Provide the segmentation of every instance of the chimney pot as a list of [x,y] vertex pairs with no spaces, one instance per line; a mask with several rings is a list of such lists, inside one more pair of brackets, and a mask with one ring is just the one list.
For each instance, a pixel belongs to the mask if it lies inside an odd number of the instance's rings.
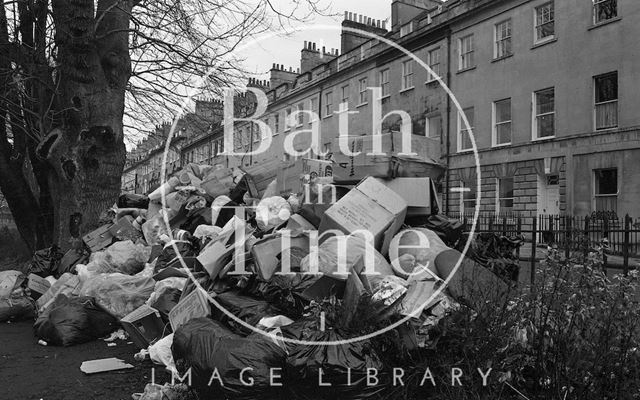
[[348,11],[345,11],[344,14],[344,19],[347,20],[348,20],[348,13],[349,15]]
[[386,31],[386,20],[382,21],[382,29],[385,29]]
[[307,46],[307,41],[304,41],[304,47],[306,50]]

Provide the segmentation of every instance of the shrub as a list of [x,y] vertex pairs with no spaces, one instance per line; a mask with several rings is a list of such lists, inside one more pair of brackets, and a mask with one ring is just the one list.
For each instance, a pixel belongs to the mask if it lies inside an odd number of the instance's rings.
[[[619,275],[609,279],[602,270],[600,249],[587,255],[565,261],[555,249],[550,249],[547,259],[537,270],[535,285],[514,290],[504,301],[486,300],[484,309],[476,310],[463,306],[442,320],[432,332],[433,349],[418,352],[420,360],[405,395],[409,398],[454,399],[640,399],[640,309],[639,305],[640,275],[634,271],[626,277]],[[463,386],[451,387],[451,367],[459,367],[464,371]],[[423,387],[418,386],[426,366],[430,367],[437,382],[435,389],[429,382]],[[483,387],[477,368],[492,370],[487,386]]]

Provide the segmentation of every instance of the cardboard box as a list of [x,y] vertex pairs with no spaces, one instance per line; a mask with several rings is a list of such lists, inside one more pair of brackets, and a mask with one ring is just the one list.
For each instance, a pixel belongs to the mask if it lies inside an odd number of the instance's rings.
[[329,177],[333,176],[333,162],[329,160],[321,160],[315,159],[306,158],[302,159],[303,163],[303,174],[310,175],[311,179],[318,177]]
[[283,249],[298,248],[307,253],[309,252],[309,239],[307,235],[290,236],[290,246],[283,246],[283,236],[279,234],[275,234],[264,238],[256,242],[251,248],[251,253],[259,275],[261,279],[269,281],[278,267]]
[[328,209],[323,216],[319,229],[321,233],[331,229],[337,229],[347,234],[353,233],[359,230],[364,230],[369,232],[373,235],[375,248],[385,255],[388,251],[389,245],[393,237],[399,230],[403,224],[407,208],[406,202],[397,194],[383,184],[380,180],[371,177],[364,180]]
[[[231,261],[237,246],[244,254],[245,241],[249,235],[246,231],[246,223],[235,216],[225,224],[217,239],[209,244],[202,251],[196,258],[213,279],[217,277],[222,269]],[[244,237],[240,238],[235,237],[236,228],[245,232]]]
[[133,225],[134,218],[130,215],[126,215],[118,220],[116,223],[109,228],[109,232],[116,238],[119,240],[130,240],[134,242],[139,238],[142,237],[142,232],[136,229]]
[[169,329],[164,325],[159,312],[155,309],[145,304],[130,313],[120,320],[121,324],[136,345],[141,349],[145,349],[155,342],[169,333]]
[[303,159],[300,159],[282,163],[277,172],[277,189],[279,194],[283,195],[287,195],[291,193],[301,193],[303,189]]
[[426,216],[438,213],[441,208],[439,202],[435,186],[432,179],[425,177],[403,177],[390,180],[383,180],[384,184],[403,198],[408,205],[407,212],[407,216],[413,216],[422,215]]
[[[402,135],[398,132],[380,134],[376,140],[380,140],[382,154],[370,155],[373,151],[374,135],[354,136],[347,136],[346,139],[335,138],[332,144],[334,164],[333,169],[334,181],[340,183],[358,182],[368,176],[386,178],[391,176],[391,157],[397,155],[403,151]],[[429,156],[429,148],[433,146],[433,141],[421,135],[411,135],[411,146],[410,151],[418,154],[412,158],[423,160],[432,160]],[[346,140],[346,144],[350,152],[355,153],[361,152],[356,156],[351,156],[342,152],[340,146],[340,140]]]
[[31,298],[37,299],[41,296],[48,291],[51,286],[49,282],[46,279],[32,273],[28,275],[28,287],[31,291]]
[[112,244],[113,238],[113,234],[109,231],[113,224],[107,224],[85,235],[83,238],[84,243],[90,248],[91,252],[96,252],[102,250]]
[[180,301],[169,313],[169,318],[172,329],[174,332],[182,325],[192,319],[200,317],[207,317],[211,315],[211,308],[206,294],[201,289],[197,288]]

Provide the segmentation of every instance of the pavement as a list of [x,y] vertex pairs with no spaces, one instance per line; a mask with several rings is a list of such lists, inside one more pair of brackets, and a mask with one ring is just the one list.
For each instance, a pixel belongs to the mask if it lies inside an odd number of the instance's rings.
[[[109,348],[104,340],[100,340],[68,347],[40,346],[33,333],[33,320],[10,323],[0,323],[0,400],[73,400],[77,399],[96,400],[132,400],[131,394],[143,392],[146,383],[150,382],[153,365],[150,361],[139,362],[134,360],[134,355],[138,350],[135,345],[122,341],[116,341],[117,345]],[[86,360],[117,357],[134,366],[132,369],[87,375],[80,371],[80,365]],[[156,381],[162,384],[170,381],[170,376],[161,365],[155,368]]]

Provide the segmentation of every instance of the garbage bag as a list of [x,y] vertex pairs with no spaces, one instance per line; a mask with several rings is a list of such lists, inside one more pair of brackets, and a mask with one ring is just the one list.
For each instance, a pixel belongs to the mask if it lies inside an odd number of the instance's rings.
[[36,336],[50,344],[61,346],[68,346],[88,342],[107,335],[117,329],[119,325],[117,320],[98,306],[91,297],[70,297],[60,294],[54,300],[50,309],[39,317],[34,324],[34,332]]
[[[214,298],[223,308],[251,326],[256,326],[262,318],[282,314],[282,312],[264,300],[259,300],[232,292],[226,292],[218,295]],[[254,331],[236,321],[228,316],[216,307],[212,307],[215,318],[228,324],[235,332],[249,334]]]
[[[155,266],[154,273],[158,273],[159,272],[171,264],[174,260],[178,261],[178,256],[175,249],[173,244],[177,247],[179,253],[183,258],[188,257],[193,257],[198,255],[199,253],[192,243],[188,241],[173,241],[173,243],[169,243],[163,247],[162,252],[158,258]],[[180,267],[180,264],[177,266]]]
[[429,216],[424,227],[435,232],[449,247],[454,247],[461,237],[463,232],[464,226],[462,222],[457,219],[450,218],[443,215],[439,214]]
[[151,247],[148,247],[141,244],[134,244],[132,241],[128,240],[127,241],[117,242],[106,249],[106,261],[118,272],[125,274],[132,275],[137,273],[144,269],[146,263],[149,259],[151,252]]
[[436,256],[446,250],[450,249],[435,232],[425,228],[410,228],[400,232],[392,239],[389,249],[389,257],[393,268],[397,275],[405,279],[411,276],[415,279],[420,280],[425,279],[432,280],[438,277],[436,268],[434,264]]
[[314,283],[320,277],[313,275],[297,273],[296,274],[274,275],[269,282],[263,282],[258,290],[263,298],[271,304],[281,310],[283,314],[295,320],[301,318],[305,308],[310,302],[302,296],[302,292]]
[[[350,236],[333,236],[327,239],[318,246],[318,269],[320,273],[331,276],[337,279],[341,279],[346,280],[348,276],[340,273],[338,251],[345,251],[345,264],[342,269],[350,273],[356,261],[361,257],[367,258],[367,254],[373,255],[373,270],[378,274],[372,274],[368,275],[369,280],[374,286],[387,275],[394,275],[393,269],[382,255],[374,248],[372,244],[367,243],[362,237],[355,235]],[[312,270],[312,261],[313,253],[311,253],[301,260],[301,271],[308,272]]]
[[0,272],[0,322],[11,320],[26,319],[35,316],[35,302],[26,294],[24,286],[26,278],[22,272],[13,270],[9,270]]
[[[172,350],[174,360],[179,373],[183,374],[190,369],[192,378],[192,386],[202,398],[254,399],[258,397],[262,399],[281,399],[282,387],[271,385],[271,369],[279,369],[284,372],[286,352],[269,338],[259,335],[243,338],[231,332],[220,323],[207,318],[195,318],[180,327],[174,334]],[[246,386],[247,382],[253,382],[252,386]],[[283,379],[275,379],[279,381],[284,383]]]
[[262,199],[256,208],[256,219],[258,228],[263,231],[267,231],[282,224],[288,220],[292,213],[290,204],[283,198],[279,196],[275,196]]
[[86,251],[82,249],[69,249],[64,255],[61,259],[56,270],[53,275],[55,278],[59,278],[61,276],[65,273],[70,272],[75,272],[75,267],[79,264],[85,264],[89,260],[90,254]]
[[[382,394],[389,385],[385,384],[388,379],[384,371],[384,366],[370,341],[366,340],[352,343],[345,343],[337,345],[323,345],[287,344],[288,354],[286,365],[287,388],[295,399],[354,399],[385,398]],[[284,337],[304,341],[313,341],[322,342],[348,339],[338,331],[331,329],[319,330],[318,321],[312,319],[304,319],[280,328]],[[378,385],[367,386],[367,372],[368,368],[377,371]],[[322,382],[331,384],[331,386],[318,386],[320,373]],[[351,377],[351,384],[347,384],[348,373]],[[314,390],[310,391],[311,386]]]
[[126,275],[119,273],[101,274],[92,278],[84,283],[81,290],[81,295],[86,296],[94,297],[97,303],[112,315],[119,319],[124,317],[145,303],[154,291],[155,282],[152,278]]
[[151,254],[152,248],[139,244],[134,244],[131,240],[120,242],[116,242],[105,250],[94,253],[92,253],[88,263],[85,267],[76,266],[76,270],[83,280],[102,273],[122,273],[132,275],[142,271]]
[[38,250],[35,253],[27,268],[27,275],[32,273],[44,278],[50,275],[58,276],[60,275],[56,275],[60,261],[63,255],[57,246],[53,246],[49,248]]
[[180,289],[171,288],[167,288],[158,295],[155,300],[151,305],[151,307],[157,310],[160,314],[162,319],[165,324],[169,322],[169,314],[172,309],[177,305],[180,300],[182,292]]
[[50,287],[48,291],[43,294],[37,301],[38,312],[41,314],[47,310],[57,296],[61,294],[64,294],[68,296],[77,296],[80,292],[82,282],[79,276],[69,273],[65,273]]
[[168,370],[172,371],[176,371],[175,365],[172,354],[171,349],[173,342],[174,333],[172,333],[159,340],[148,348],[150,358],[154,362],[158,364],[164,365]]
[[127,208],[148,209],[149,199],[146,195],[136,194],[130,194],[123,194],[118,198],[117,207],[120,208]]

